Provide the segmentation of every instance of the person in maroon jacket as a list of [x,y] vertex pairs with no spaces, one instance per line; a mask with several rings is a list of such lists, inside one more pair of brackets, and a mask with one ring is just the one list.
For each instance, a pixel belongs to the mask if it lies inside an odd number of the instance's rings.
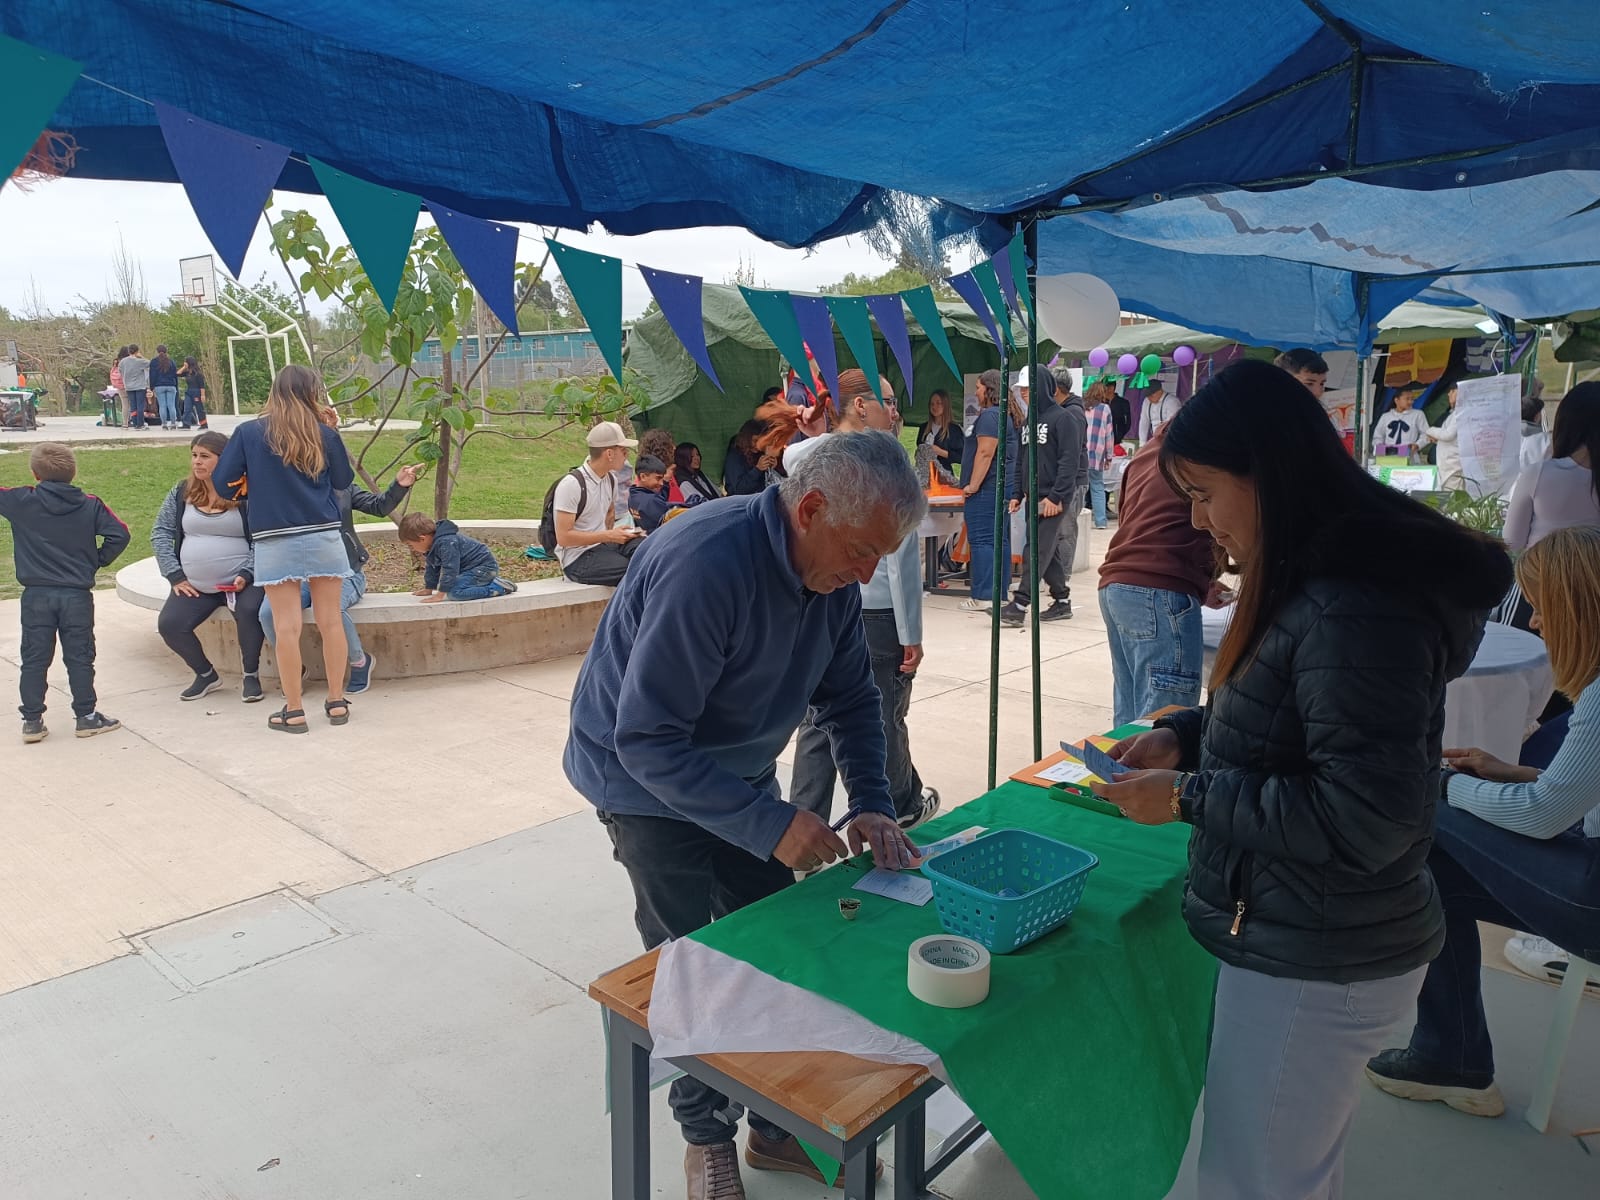
[[1191,525],[1189,502],[1172,491],[1158,467],[1165,426],[1141,448],[1126,468],[1118,501],[1119,524],[1101,566],[1099,600],[1108,635],[1113,667],[1115,723],[1120,726],[1166,706],[1194,707],[1200,700],[1203,651],[1201,605],[1220,602],[1221,588],[1216,584],[1217,552],[1212,536]]

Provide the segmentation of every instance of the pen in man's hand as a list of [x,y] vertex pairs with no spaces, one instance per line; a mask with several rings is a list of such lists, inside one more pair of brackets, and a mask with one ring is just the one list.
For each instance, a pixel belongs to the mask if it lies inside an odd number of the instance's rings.
[[851,806],[841,818],[830,826],[831,831],[836,833],[842,830],[844,826],[860,814],[859,808]]

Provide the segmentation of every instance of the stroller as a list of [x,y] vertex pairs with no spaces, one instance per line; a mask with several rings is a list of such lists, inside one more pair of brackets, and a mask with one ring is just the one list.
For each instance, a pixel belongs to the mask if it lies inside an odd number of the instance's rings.
[[38,429],[36,393],[30,390],[9,389],[0,391],[0,429],[8,431],[29,431]]

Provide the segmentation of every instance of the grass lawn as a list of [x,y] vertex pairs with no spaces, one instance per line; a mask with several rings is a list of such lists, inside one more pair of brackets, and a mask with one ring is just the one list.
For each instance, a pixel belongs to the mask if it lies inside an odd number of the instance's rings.
[[[485,433],[467,443],[451,513],[456,518],[537,519],[547,488],[557,475],[584,459],[583,430],[575,426],[557,429],[554,420],[530,420],[528,432],[553,431],[539,441],[515,441]],[[188,473],[188,451],[186,446],[153,446],[136,443],[76,446],[79,470],[77,484],[102,498],[129,527],[133,540],[119,561],[100,575],[99,586],[112,586],[116,568],[151,554],[149,539],[152,523],[168,491]],[[15,598],[22,591],[16,580],[9,522],[0,521],[0,599]],[[28,446],[19,446],[15,452],[0,454],[0,486],[13,487],[34,483],[28,467]],[[370,469],[383,465],[405,445],[404,434],[383,434],[365,460]],[[426,475],[416,489],[420,503],[431,508],[433,481]],[[354,432],[345,436],[352,455],[357,454],[369,435]]]

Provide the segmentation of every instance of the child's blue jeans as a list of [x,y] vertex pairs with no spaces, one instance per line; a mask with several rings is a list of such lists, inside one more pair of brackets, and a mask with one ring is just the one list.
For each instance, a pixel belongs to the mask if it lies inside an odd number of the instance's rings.
[[466,601],[491,598],[507,594],[516,589],[496,576],[491,575],[482,580],[461,576],[448,594],[449,599],[455,601]]

